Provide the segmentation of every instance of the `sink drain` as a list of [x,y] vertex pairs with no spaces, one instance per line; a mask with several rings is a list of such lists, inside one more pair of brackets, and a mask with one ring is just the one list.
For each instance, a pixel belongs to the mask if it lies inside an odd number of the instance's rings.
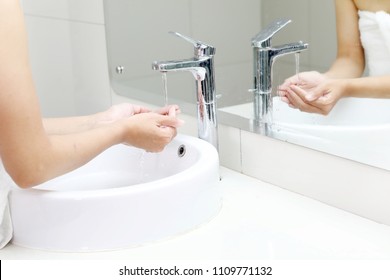
[[185,145],[181,145],[178,147],[177,154],[179,157],[183,157],[184,156],[186,152],[186,148]]

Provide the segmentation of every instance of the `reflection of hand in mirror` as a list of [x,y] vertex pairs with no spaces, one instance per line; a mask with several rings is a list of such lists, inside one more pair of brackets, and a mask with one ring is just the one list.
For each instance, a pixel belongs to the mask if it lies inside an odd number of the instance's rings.
[[343,83],[336,80],[328,79],[325,75],[315,71],[310,71],[297,74],[285,80],[283,84],[279,86],[278,91],[282,101],[286,102],[291,107],[306,112],[327,115],[341,97],[342,93],[342,87]]
[[[389,1],[380,1],[380,3],[369,1],[344,0],[346,1],[335,1],[337,35],[338,41],[336,58],[327,72],[323,74],[316,72],[305,72],[287,79],[280,87],[279,92],[282,101],[287,102],[289,106],[303,111],[327,115],[341,97],[350,97],[389,98],[390,81],[389,77],[390,71],[389,64],[390,58],[388,50],[385,46],[388,38],[386,33],[380,32],[382,26],[390,26],[389,14],[390,8]],[[369,77],[363,77],[364,69],[368,65]]]
[[281,96],[283,96],[283,92],[286,91],[289,86],[294,85],[300,86],[303,90],[309,91],[313,89],[319,85],[321,83],[327,79],[325,75],[320,73],[316,71],[311,71],[309,72],[305,72],[299,73],[287,79],[280,85],[278,89],[280,92]]

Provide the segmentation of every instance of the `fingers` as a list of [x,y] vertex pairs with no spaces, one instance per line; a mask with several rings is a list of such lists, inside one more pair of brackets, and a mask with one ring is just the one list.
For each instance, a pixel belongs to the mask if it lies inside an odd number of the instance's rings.
[[168,114],[168,116],[175,117],[176,117],[176,108],[173,106],[172,105],[169,109]]
[[180,112],[179,107],[175,105],[171,105],[161,109],[157,112],[148,112],[142,113],[146,108],[139,106],[134,108],[137,113],[128,118],[122,118],[117,123],[124,127],[123,143],[143,149],[149,152],[159,152],[163,150],[167,144],[169,144],[177,134],[177,129],[185,122],[177,118],[177,113]]
[[184,122],[183,120],[177,118],[176,115],[181,112],[180,111],[179,107],[176,105],[170,105],[157,110],[157,114],[161,115],[161,117],[159,120],[159,126],[162,127],[172,127],[176,128],[181,126],[185,123]]
[[305,112],[324,114],[326,110],[323,108],[325,104],[324,105],[321,98],[322,94],[317,93],[320,91],[307,91],[296,85],[291,85],[285,92],[285,97],[281,100],[286,100],[290,107],[298,109]]
[[153,152],[154,153],[163,151],[166,146],[174,139],[177,134],[177,130],[176,129],[172,127],[164,126],[165,127],[160,127],[158,132],[155,134],[153,138],[154,138],[152,142],[146,144],[144,143],[142,148],[149,152]]
[[291,107],[305,112],[316,113],[327,115],[335,103],[333,99],[336,94],[330,94],[331,90],[329,87],[329,83],[325,83],[328,78],[324,75],[315,71],[303,72],[286,79],[283,84],[278,87],[277,93],[282,101],[286,103]]
[[180,119],[176,118],[175,113],[172,113],[175,115],[162,116],[159,118],[158,123],[160,127],[170,127],[177,128],[183,125],[184,123],[184,121]]
[[162,115],[166,115],[173,114],[173,113],[177,114],[181,113],[180,109],[178,105],[169,105],[162,108],[157,109],[155,112]]
[[298,94],[301,99],[310,102],[312,102],[318,99],[323,95],[321,91],[315,90],[307,92],[300,87],[295,85],[291,85],[290,88],[297,94]]
[[313,104],[309,103],[305,100],[305,94],[306,92],[298,87],[294,87],[294,91],[292,87],[286,91],[286,98],[288,98],[290,107],[299,109],[301,111],[312,113],[314,113],[323,114],[322,110]]
[[279,85],[277,89],[277,95],[280,96],[282,101],[287,103],[290,104],[287,97],[286,98],[287,93],[287,90],[291,88],[292,86],[296,86],[298,85],[302,86],[302,82],[299,74],[296,75],[292,76],[284,81],[283,84]]
[[308,96],[309,96],[313,95],[300,87],[295,85],[291,85],[289,89],[289,90],[295,93],[303,102],[308,101],[313,101],[316,99],[308,100]]
[[284,81],[282,85],[279,86],[283,89],[284,89],[288,88],[290,85],[295,84],[299,84],[300,80],[299,74],[292,76],[288,78]]
[[134,114],[145,113],[151,112],[152,111],[148,108],[143,106],[136,105],[133,105]]
[[150,149],[147,150],[150,152],[161,152],[165,147],[165,146],[169,144],[177,134],[177,128],[183,124],[184,122],[181,120],[176,118],[175,115],[176,115],[175,108],[171,108],[170,111],[170,115],[166,116],[162,115],[158,115],[159,119],[158,120],[158,126],[157,124],[158,131],[156,131],[156,140],[153,145]]

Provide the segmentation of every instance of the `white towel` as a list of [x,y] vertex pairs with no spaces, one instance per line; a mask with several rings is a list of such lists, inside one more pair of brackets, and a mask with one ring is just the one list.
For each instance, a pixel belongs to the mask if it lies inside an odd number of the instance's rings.
[[361,35],[361,41],[365,51],[366,60],[370,76],[386,75],[390,75],[390,14],[383,11],[374,12],[364,11],[359,11],[359,27]]
[[5,170],[2,163],[0,158],[0,249],[7,245],[12,238],[13,230],[10,212],[9,207],[9,202],[8,197],[10,188],[15,185],[11,178]]

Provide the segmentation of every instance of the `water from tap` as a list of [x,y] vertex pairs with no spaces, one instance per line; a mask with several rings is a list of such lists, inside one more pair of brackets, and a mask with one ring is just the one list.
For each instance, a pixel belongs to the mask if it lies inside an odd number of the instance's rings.
[[139,171],[137,183],[142,183],[144,179],[144,173],[145,159],[146,151],[141,151],[138,163],[139,163],[140,173]]
[[295,71],[296,69],[296,73],[298,80],[298,85],[300,85],[299,69],[300,67],[300,53],[298,52],[296,53],[295,54],[295,59],[296,67]]
[[164,98],[165,102],[165,106],[168,106],[168,95],[167,78],[167,74],[166,72],[162,72],[162,76],[163,90]]
[[146,151],[141,149],[138,161],[139,168],[139,172],[137,176],[138,177],[136,183],[145,183],[151,181],[153,174],[151,174],[148,170],[146,163],[148,158],[150,154]]

